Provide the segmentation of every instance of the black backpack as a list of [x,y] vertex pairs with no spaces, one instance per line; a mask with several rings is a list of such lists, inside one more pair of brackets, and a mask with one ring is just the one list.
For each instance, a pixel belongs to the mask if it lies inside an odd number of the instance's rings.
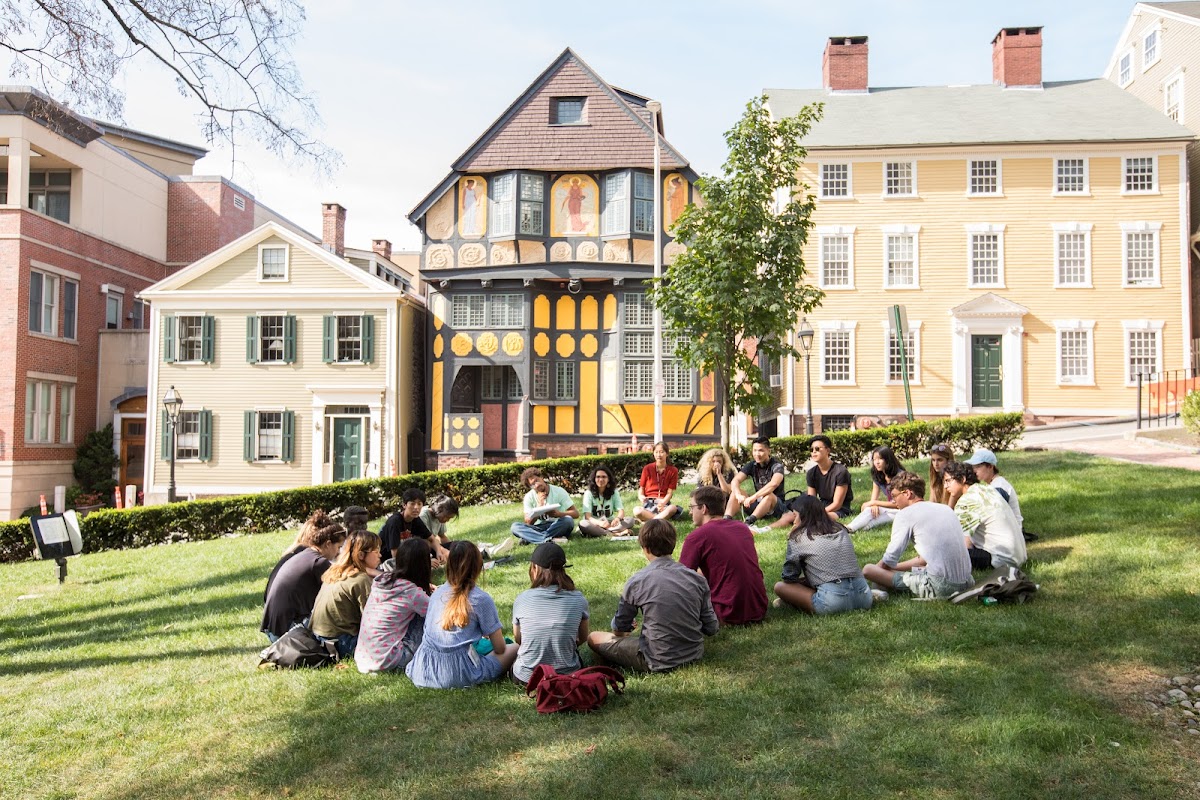
[[317,668],[332,665],[340,659],[334,642],[321,640],[305,626],[298,625],[289,630],[275,642],[261,651],[259,668],[265,668],[268,664],[280,668],[293,669],[303,667]]

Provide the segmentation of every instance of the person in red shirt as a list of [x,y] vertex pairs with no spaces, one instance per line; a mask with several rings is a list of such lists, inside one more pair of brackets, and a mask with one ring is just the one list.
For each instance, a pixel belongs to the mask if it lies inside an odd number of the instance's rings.
[[643,469],[639,483],[639,502],[643,505],[634,514],[639,521],[645,521],[656,518],[670,520],[680,515],[683,509],[672,503],[672,496],[678,485],[679,472],[677,468],[669,462],[669,450],[666,444],[661,441],[655,444],[653,451],[654,461]]
[[690,507],[692,519],[697,526],[685,539],[678,563],[704,574],[709,584],[713,608],[721,623],[736,625],[761,622],[766,616],[768,605],[763,573],[760,567],[752,531],[746,524],[723,516],[726,502],[725,495],[717,486],[701,486],[692,493]]

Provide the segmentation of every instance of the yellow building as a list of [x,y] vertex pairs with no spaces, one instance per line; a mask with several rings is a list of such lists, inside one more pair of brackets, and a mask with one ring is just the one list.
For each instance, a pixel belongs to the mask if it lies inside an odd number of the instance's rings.
[[[811,353],[812,405],[817,429],[856,427],[903,416],[906,408],[899,340],[889,322],[891,307],[903,305],[909,326],[905,337],[913,410],[918,418],[1015,410],[1040,419],[1131,414],[1136,406],[1136,375],[1188,366],[1190,349],[1187,238],[1187,145],[1194,134],[1104,80],[1044,83],[1041,78],[1041,28],[1003,29],[993,42],[994,85],[896,88],[867,88],[867,37],[831,38],[825,52],[824,90],[767,90],[773,115],[782,118],[815,101],[825,103],[825,115],[805,141],[809,158],[798,178],[818,200],[805,256],[811,280],[827,294],[809,320],[815,332]],[[781,435],[801,429],[805,404],[803,359],[783,367],[779,406],[763,415],[764,428]]]

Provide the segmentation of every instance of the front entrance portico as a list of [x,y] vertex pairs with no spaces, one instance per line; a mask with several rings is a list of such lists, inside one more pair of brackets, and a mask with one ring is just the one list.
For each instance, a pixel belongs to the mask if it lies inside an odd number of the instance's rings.
[[1023,317],[1030,310],[992,293],[986,294],[951,309],[953,338],[953,409],[955,414],[987,413],[1002,410],[1007,412],[1024,410],[1023,353]]

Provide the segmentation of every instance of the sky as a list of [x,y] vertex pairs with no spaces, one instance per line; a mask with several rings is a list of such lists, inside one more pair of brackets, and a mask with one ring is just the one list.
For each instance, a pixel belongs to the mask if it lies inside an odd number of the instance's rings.
[[[447,2],[342,0],[307,5],[307,19],[292,52],[308,89],[315,94],[323,123],[320,138],[341,152],[345,164],[330,180],[318,179],[310,169],[286,164],[249,143],[239,143],[235,162],[229,148],[217,145],[196,166],[196,174],[223,174],[286,218],[320,235],[322,202],[339,202],[348,209],[346,245],[367,248],[373,238],[388,238],[397,249],[419,249],[421,238],[406,216],[448,173],[452,164],[568,45],[608,83],[662,101],[666,136],[700,173],[719,173],[725,156],[723,133],[735,122],[747,102],[766,88],[811,88],[821,86],[821,55],[828,36],[868,35],[870,86],[991,83],[991,40],[1001,27],[1043,26],[1043,77],[1050,81],[1101,77],[1134,5],[1133,0],[1014,0],[1001,4],[958,1],[874,0],[760,0],[675,2],[615,0],[576,6],[561,2],[451,0]],[[196,110],[159,68],[147,60],[134,62],[121,88],[126,92],[124,125],[204,147]]]

